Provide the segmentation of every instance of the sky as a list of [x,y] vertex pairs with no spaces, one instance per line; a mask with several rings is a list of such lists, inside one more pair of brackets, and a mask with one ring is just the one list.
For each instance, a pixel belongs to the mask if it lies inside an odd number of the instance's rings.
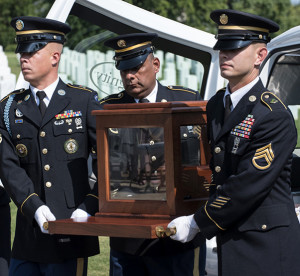
[[291,3],[294,4],[300,4],[300,0],[291,0]]

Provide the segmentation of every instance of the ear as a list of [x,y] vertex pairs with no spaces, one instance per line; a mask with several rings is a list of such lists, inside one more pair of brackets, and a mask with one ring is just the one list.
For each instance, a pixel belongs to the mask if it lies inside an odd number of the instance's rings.
[[154,57],[153,62],[154,69],[155,73],[158,73],[160,69],[160,60],[156,57]]
[[51,59],[52,63],[52,67],[54,67],[58,66],[61,54],[60,52],[56,51],[52,53]]
[[266,47],[262,46],[264,47],[258,47],[256,50],[256,60],[254,64],[254,65],[258,65],[259,66],[263,61],[266,57],[268,52]]

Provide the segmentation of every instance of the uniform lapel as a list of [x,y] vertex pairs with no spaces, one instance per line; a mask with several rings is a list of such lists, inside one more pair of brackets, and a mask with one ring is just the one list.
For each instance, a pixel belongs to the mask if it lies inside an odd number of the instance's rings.
[[167,99],[167,95],[166,91],[167,91],[166,87],[162,86],[158,81],[158,89],[156,98],[156,102],[160,102],[164,99],[165,100],[169,100]]
[[67,85],[60,80],[53,94],[49,104],[46,110],[44,117],[42,121],[42,126],[49,122],[51,120],[58,114],[62,112],[68,105],[71,101],[71,97],[68,94],[68,89]]
[[213,140],[217,140],[216,139],[221,130],[223,121],[224,105],[223,100],[224,92],[218,92],[216,96],[216,100],[214,104],[213,102],[214,107],[212,111],[212,114],[208,114],[211,116],[211,129],[212,127]]
[[42,120],[41,115],[33,95],[30,89],[29,89],[24,92],[22,100],[16,105],[16,108],[20,110],[25,117],[26,117],[31,121],[38,127],[40,126]]

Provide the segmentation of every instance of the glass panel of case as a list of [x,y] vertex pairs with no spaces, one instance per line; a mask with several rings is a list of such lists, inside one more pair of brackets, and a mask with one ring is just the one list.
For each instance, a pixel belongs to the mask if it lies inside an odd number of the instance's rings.
[[[109,157],[110,179],[110,198],[121,200],[127,199],[136,200],[159,200],[166,201],[166,175],[164,145],[164,129],[160,127],[150,127],[146,128],[108,128]],[[188,167],[200,166],[200,133],[201,129],[199,125],[194,126],[181,126],[180,130],[181,142],[181,161],[185,171],[182,181],[186,183],[185,175],[190,177],[191,172]],[[197,174],[197,169],[192,172]],[[187,185],[193,185],[193,183],[187,183]]]

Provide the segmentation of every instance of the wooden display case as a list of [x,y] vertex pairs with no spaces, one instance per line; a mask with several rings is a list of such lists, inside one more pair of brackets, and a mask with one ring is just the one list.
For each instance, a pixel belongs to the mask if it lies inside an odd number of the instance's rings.
[[156,238],[158,226],[166,227],[174,217],[193,214],[207,199],[211,173],[208,166],[209,157],[209,147],[207,139],[206,116],[206,100],[194,102],[178,102],[106,105],[104,110],[92,112],[96,117],[97,139],[99,211],[94,217],[86,219],[68,219],[49,222],[49,232],[57,234],[71,234],[119,237]]

